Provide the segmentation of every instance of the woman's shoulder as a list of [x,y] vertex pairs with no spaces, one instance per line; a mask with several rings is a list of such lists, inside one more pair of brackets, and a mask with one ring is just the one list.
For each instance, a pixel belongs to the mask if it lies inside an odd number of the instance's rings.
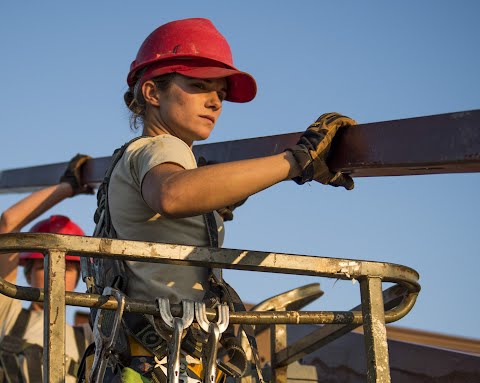
[[145,148],[160,146],[166,145],[179,146],[191,151],[190,147],[186,143],[180,139],[174,136],[167,134],[162,134],[155,136],[140,136],[133,140],[128,144],[127,151],[130,152],[136,151]]
[[167,134],[163,134],[152,137],[141,137],[129,144],[114,170],[113,178],[127,176],[127,178],[133,177],[137,184],[140,184],[143,178],[148,171],[154,167],[163,163],[175,163],[186,169],[193,169],[197,167],[195,158],[191,149],[185,142],[178,138]]
[[164,134],[151,137],[142,137],[128,145],[126,152],[125,161],[128,162],[134,161],[145,162],[154,162],[158,161],[163,162],[176,162],[180,161],[180,164],[185,167],[184,161],[188,164],[187,168],[196,167],[196,160],[190,147],[182,140],[174,136],[166,134]]

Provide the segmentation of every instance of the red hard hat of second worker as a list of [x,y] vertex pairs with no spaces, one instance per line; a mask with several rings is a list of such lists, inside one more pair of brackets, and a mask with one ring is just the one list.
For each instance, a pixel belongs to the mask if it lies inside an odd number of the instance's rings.
[[[81,228],[66,216],[60,215],[53,215],[47,219],[40,221],[33,226],[29,231],[33,233],[52,233],[57,234],[78,235],[83,236],[85,234]],[[43,253],[29,252],[20,253],[20,265],[24,265],[26,260],[35,259],[43,259],[44,257]],[[66,260],[80,262],[80,257],[76,256],[66,255]]]
[[239,71],[233,64],[232,54],[228,43],[216,28],[210,20],[201,18],[192,18],[170,22],[159,27],[148,36],[143,43],[130,67],[130,71],[127,78],[127,82],[130,87],[141,86],[145,81],[167,73],[178,73],[189,77],[200,78],[226,78],[228,85],[226,100],[234,102],[249,102],[256,96],[256,84],[254,78],[246,72]]

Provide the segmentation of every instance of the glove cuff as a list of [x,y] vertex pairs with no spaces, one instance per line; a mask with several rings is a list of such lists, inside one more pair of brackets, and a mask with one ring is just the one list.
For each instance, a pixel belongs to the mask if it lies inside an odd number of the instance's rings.
[[59,181],[62,183],[63,182],[70,184],[73,190],[73,195],[78,194],[75,192],[79,189],[79,185],[77,179],[74,174],[70,174],[72,173],[67,171],[64,175],[62,175]]
[[291,152],[300,168],[301,172],[299,176],[293,178],[291,179],[300,185],[313,180],[314,176],[314,171],[313,160],[309,151],[304,145],[297,145],[293,147],[286,150]]

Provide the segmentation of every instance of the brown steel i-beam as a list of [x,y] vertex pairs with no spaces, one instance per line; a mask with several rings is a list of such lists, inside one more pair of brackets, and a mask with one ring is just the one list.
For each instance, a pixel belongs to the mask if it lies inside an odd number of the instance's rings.
[[[347,128],[341,133],[330,161],[331,167],[335,170],[346,172],[356,177],[475,172],[480,172],[480,110],[468,111],[405,119],[364,124]],[[301,133],[292,133],[279,135],[199,145],[192,147],[196,158],[202,156],[211,161],[224,162],[268,156],[279,153],[296,143]],[[57,183],[67,163],[54,164],[18,169],[13,169],[0,172],[0,193],[7,193],[27,191]],[[104,173],[110,162],[110,157],[104,157],[87,161],[83,176],[86,182],[93,185],[98,184],[103,178]]]

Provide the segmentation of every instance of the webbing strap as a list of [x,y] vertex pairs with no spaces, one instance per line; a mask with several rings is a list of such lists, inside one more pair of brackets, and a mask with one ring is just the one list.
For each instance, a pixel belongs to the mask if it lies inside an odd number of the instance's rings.
[[77,348],[80,358],[84,353],[86,348],[86,344],[85,339],[86,339],[85,335],[84,328],[80,326],[74,326],[73,329]]
[[41,362],[43,354],[43,349],[41,346],[32,344],[25,348],[23,353],[27,362],[28,377],[28,381],[32,383],[37,383],[42,382],[42,370],[41,366],[42,366]]
[[[222,296],[227,299],[227,302],[234,311],[247,311],[241,299],[235,290],[227,283],[223,279],[221,269],[215,269],[211,268],[209,271],[209,277],[214,291],[219,289],[223,292]],[[264,382],[263,376],[260,365],[260,359],[258,353],[258,348],[255,337],[253,326],[249,325],[240,325],[240,329],[246,336],[252,351],[255,367],[260,383]],[[235,349],[233,346],[230,351],[233,354],[231,359],[222,363],[226,371],[234,375],[242,376],[245,372],[246,366],[242,365],[241,361],[243,356],[239,352],[235,353]],[[206,225],[207,233],[209,237],[211,247],[219,247],[218,234],[218,229],[215,218],[214,213],[203,214]],[[233,340],[234,336],[233,325],[224,333],[223,339],[227,344],[229,338]],[[208,299],[212,295],[207,293],[205,298]]]
[[31,314],[31,311],[24,308],[22,308],[11,330],[10,329],[9,335],[14,336],[22,339],[26,331]]
[[[9,383],[19,383],[22,381],[19,357],[19,353],[23,352],[26,344],[23,339],[29,320],[31,313],[29,310],[22,308],[12,328],[8,334],[4,336],[3,340],[0,343],[0,364],[3,368],[3,372],[4,380]],[[39,359],[36,359],[38,364]]]
[[218,233],[218,228],[215,217],[213,212],[203,214],[203,216],[205,223],[207,234],[209,239],[210,247],[218,248],[219,246]]
[[137,341],[161,361],[167,354],[167,343],[155,330],[153,326],[143,314],[124,312],[123,322],[129,334],[134,337]]
[[[240,331],[242,331],[245,335],[251,348],[253,360],[259,381],[260,383],[264,383],[264,380],[260,365],[260,359],[258,353],[258,348],[256,340],[253,326],[244,324],[239,325]],[[218,281],[212,273],[212,276],[215,282],[224,292],[229,302],[233,305],[234,311],[247,311],[241,299],[237,293],[228,283],[223,280]],[[231,332],[234,329],[230,329]]]
[[[42,382],[42,365],[43,349],[40,345],[28,343],[23,339],[26,331],[31,314],[31,310],[22,309],[9,333],[4,338],[0,344],[0,364],[2,368],[3,380],[8,383],[18,383],[28,381],[32,383]],[[75,338],[80,357],[83,353],[85,349],[85,335],[82,327],[74,327]],[[76,377],[76,372],[79,364],[71,358],[67,369],[67,373]],[[23,355],[26,362],[26,367],[28,378],[24,377],[22,371],[20,363],[20,355]]]
[[4,375],[6,383],[21,383],[20,365],[17,355],[2,351],[0,351],[0,363],[4,370]]

